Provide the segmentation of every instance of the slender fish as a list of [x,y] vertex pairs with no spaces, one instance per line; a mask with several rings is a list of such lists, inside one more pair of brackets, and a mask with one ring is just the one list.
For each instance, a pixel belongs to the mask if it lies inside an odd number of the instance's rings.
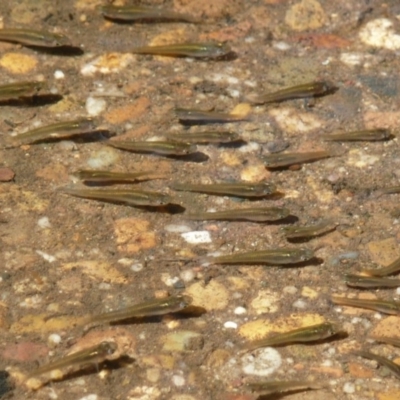
[[221,123],[236,122],[243,121],[247,119],[247,115],[230,113],[225,113],[210,111],[205,111],[192,109],[188,109],[176,108],[175,112],[179,120],[183,122],[197,122],[205,124],[206,123]]
[[323,139],[327,141],[382,141],[387,140],[391,138],[391,132],[387,129],[374,129],[372,130],[365,130],[349,132],[334,134],[324,135],[319,136]]
[[56,139],[62,139],[80,134],[88,133],[96,130],[96,124],[92,118],[85,118],[76,120],[57,123],[34,129],[16,136],[12,137],[13,141],[19,144],[32,144],[41,141]]
[[66,368],[78,365],[81,366],[93,363],[98,363],[103,361],[113,354],[117,349],[117,343],[108,341],[104,341],[99,344],[68,355],[60,359],[42,366],[37,369],[30,374],[29,377],[33,377],[41,375],[45,373],[50,372],[57,369]]
[[400,315],[400,302],[392,301],[387,301],[379,299],[362,299],[348,298],[337,296],[332,296],[331,300],[334,304],[353,307],[362,308],[368,309],[391,315]]
[[110,189],[106,190],[90,189],[71,189],[65,188],[61,192],[77,197],[102,201],[116,203],[124,203],[131,206],[160,206],[169,204],[171,200],[169,196],[165,194],[157,192],[153,192],[137,190],[132,190]]
[[299,164],[308,163],[316,161],[322,159],[332,157],[332,154],[326,151],[317,151],[313,152],[286,153],[270,154],[263,157],[263,162],[267,168],[279,168],[288,167],[292,165]]
[[263,197],[270,195],[276,191],[276,185],[264,183],[255,184],[251,183],[243,183],[229,183],[207,184],[171,183],[170,188],[177,191],[185,191],[203,193],[214,195],[224,195],[242,197]]
[[206,132],[186,133],[171,133],[167,135],[167,138],[173,140],[199,144],[218,143],[229,143],[234,142],[240,140],[239,134],[233,132],[225,131],[204,131]]
[[371,276],[381,277],[391,275],[399,272],[400,270],[400,257],[387,266],[382,268],[376,269],[370,269],[362,270],[361,272]]
[[167,10],[163,9],[159,9],[151,7],[141,6],[122,6],[106,5],[101,8],[101,11],[104,17],[114,20],[126,21],[149,20],[158,20],[192,22],[190,23],[200,22],[194,18],[188,15],[182,14]]
[[375,336],[371,338],[375,340],[375,341],[392,345],[396,347],[400,347],[400,338],[394,337],[375,337]]
[[387,368],[399,379],[400,379],[400,365],[399,365],[388,359],[379,355],[366,351],[359,351],[354,353],[354,354],[377,362],[381,365]]
[[250,351],[255,349],[267,347],[287,345],[294,343],[304,343],[321,340],[336,335],[340,330],[338,325],[328,322],[322,323],[306,327],[299,328],[288,332],[277,334],[271,337],[254,341],[246,345],[245,348]]
[[261,207],[257,208],[248,208],[236,209],[213,212],[201,212],[189,214],[185,215],[185,218],[192,220],[217,220],[240,221],[246,221],[261,222],[274,221],[278,220],[283,219],[290,215],[290,211],[286,208],[274,207]]
[[30,46],[52,48],[58,47],[71,46],[71,42],[69,38],[64,35],[43,31],[39,31],[27,29],[0,29],[0,41],[4,41],[18,43],[26,46]]
[[121,321],[134,318],[156,316],[178,312],[189,306],[192,302],[192,297],[185,295],[180,296],[173,296],[162,299],[154,299],[118,310],[91,317],[88,320],[85,324],[94,324],[109,323]]
[[291,226],[282,228],[282,231],[287,239],[291,239],[304,238],[318,236],[324,233],[330,232],[336,228],[337,224],[330,220],[324,220],[317,224],[309,226]]
[[322,389],[322,386],[316,384],[305,380],[303,381],[264,381],[248,383],[244,386],[251,391],[259,393],[264,395],[269,394],[287,392],[285,391],[306,390],[313,390]]
[[230,46],[224,43],[216,42],[205,42],[203,43],[184,43],[167,45],[153,46],[147,46],[135,48],[130,51],[134,54],[145,54],[166,56],[179,57],[208,58],[220,58],[232,52]]
[[23,98],[31,97],[37,95],[40,90],[44,85],[44,82],[32,81],[27,81],[25,82],[18,82],[10,84],[0,86],[0,101],[6,101]]
[[311,249],[298,248],[300,249],[287,248],[285,249],[279,249],[255,251],[222,256],[208,257],[203,261],[208,264],[223,264],[227,265],[242,264],[256,264],[279,265],[287,265],[294,264],[310,260],[314,257],[314,253]]
[[123,183],[129,183],[139,181],[154,179],[164,178],[165,176],[153,171],[127,172],[129,173],[120,172],[116,172],[100,170],[80,170],[72,174],[79,179],[85,182],[90,182],[102,184]]
[[168,141],[107,141],[106,144],[112,147],[133,152],[142,153],[154,153],[159,155],[172,156],[183,156],[194,153],[197,150],[195,145],[187,143]]
[[318,81],[299,85],[291,87],[272,93],[261,95],[255,95],[249,96],[248,100],[253,103],[256,104],[274,103],[279,102],[296,99],[306,98],[313,97],[318,97],[329,94],[336,90],[336,88],[332,83],[324,81]]
[[351,287],[366,288],[387,288],[400,287],[400,279],[394,279],[379,277],[372,277],[359,275],[347,274],[343,276],[343,278],[346,284]]

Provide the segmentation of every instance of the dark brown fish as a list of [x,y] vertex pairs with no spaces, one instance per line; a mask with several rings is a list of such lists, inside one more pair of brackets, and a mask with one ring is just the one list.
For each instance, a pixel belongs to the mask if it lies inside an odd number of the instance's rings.
[[188,143],[177,142],[171,141],[107,141],[106,144],[112,147],[133,152],[142,153],[154,153],[159,155],[170,156],[183,156],[194,153],[197,149],[195,145]]
[[313,162],[322,159],[332,157],[331,153],[327,151],[316,151],[314,152],[307,152],[289,153],[285,153],[271,154],[264,156],[262,160],[267,168],[279,168],[288,167],[292,165],[307,163]]

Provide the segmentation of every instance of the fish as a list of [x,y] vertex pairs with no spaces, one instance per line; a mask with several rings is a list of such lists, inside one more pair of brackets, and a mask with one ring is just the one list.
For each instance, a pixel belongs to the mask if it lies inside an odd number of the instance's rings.
[[156,316],[178,312],[188,307],[193,301],[191,297],[186,295],[182,295],[180,296],[172,296],[160,299],[156,298],[131,306],[118,310],[105,313],[91,317],[85,322],[85,325],[90,324],[94,324],[109,323],[121,321],[134,318]]
[[17,82],[0,86],[0,102],[30,97],[37,95],[40,90],[45,84],[44,82],[34,81],[25,81],[21,82]]
[[167,195],[163,193],[129,189],[110,189],[104,190],[80,188],[73,189],[71,188],[63,188],[62,192],[73,196],[83,198],[115,203],[123,203],[132,206],[161,206],[170,204],[171,198]]
[[233,52],[228,44],[219,42],[205,42],[193,43],[187,42],[189,43],[182,43],[166,45],[137,47],[130,51],[134,54],[144,54],[164,56],[179,57],[206,58],[221,58]]
[[45,31],[40,31],[28,29],[0,29],[0,41],[12,42],[21,44],[27,46],[31,46],[49,48],[55,48],[60,47],[71,46],[71,42],[69,38],[61,34],[57,34]]
[[291,239],[304,238],[318,236],[322,234],[333,230],[336,228],[337,224],[330,220],[324,220],[317,224],[312,225],[308,226],[291,226],[285,227],[281,229],[287,239]]
[[348,298],[337,296],[332,296],[331,300],[334,304],[359,308],[363,308],[380,312],[385,314],[394,315],[400,315],[400,302],[392,301],[387,301],[380,299],[362,299]]
[[275,184],[261,183],[256,184],[252,183],[244,183],[240,182],[234,183],[201,184],[179,183],[175,182],[170,185],[170,188],[177,191],[185,191],[202,193],[214,195],[224,195],[242,197],[264,197],[273,194],[276,190]]
[[188,143],[177,142],[169,141],[107,141],[106,144],[112,147],[133,152],[142,153],[154,153],[159,155],[170,156],[185,156],[196,152],[197,150],[196,146],[192,144]]
[[384,343],[392,345],[396,347],[400,347],[400,338],[394,337],[378,337],[374,336],[371,338],[378,342]]
[[363,275],[344,274],[343,278],[346,284],[351,287],[366,288],[385,288],[400,287],[400,279],[392,279],[379,277],[361,276]]
[[245,384],[245,388],[246,388],[253,392],[262,393],[263,395],[276,393],[280,393],[288,391],[303,390],[313,390],[322,389],[323,387],[314,383],[305,380],[301,381],[281,381],[276,380],[272,381],[263,381],[247,383]]
[[131,5],[127,6],[121,6],[107,5],[102,7],[101,8],[101,12],[104,17],[114,20],[127,21],[150,20],[163,20],[172,21],[172,20],[185,22],[196,23],[200,21],[191,16],[167,10],[150,7],[142,6],[135,6]]
[[223,264],[227,265],[242,264],[257,264],[280,265],[287,265],[299,263],[310,260],[310,259],[314,258],[314,253],[312,250],[303,248],[280,248],[282,249],[261,250],[242,253],[237,253],[229,255],[224,255],[212,257],[207,257],[204,259],[204,263],[213,264]]
[[118,347],[115,342],[108,341],[104,341],[96,345],[70,354],[60,359],[50,363],[43,365],[32,372],[29,376],[29,378],[35,377],[52,371],[57,369],[66,368],[78,365],[81,366],[93,363],[98,363],[103,361],[113,354],[114,354]]
[[168,139],[178,141],[182,141],[190,143],[202,144],[215,143],[229,143],[241,140],[237,133],[226,131],[204,131],[206,132],[186,133],[171,133],[166,135]]
[[200,212],[184,215],[184,217],[190,220],[217,220],[240,221],[265,222],[270,221],[274,221],[286,218],[290,215],[290,211],[286,208],[274,207],[261,207],[257,208],[250,208],[234,209],[212,212]]
[[85,182],[90,182],[102,184],[125,183],[129,183],[133,182],[153,179],[164,178],[164,176],[154,171],[127,172],[116,172],[100,170],[80,170],[73,173],[77,178]]
[[330,152],[326,151],[316,151],[312,152],[300,152],[286,153],[270,154],[261,158],[267,168],[279,168],[288,167],[292,165],[307,163],[313,162],[321,159],[328,158],[333,156]]
[[400,193],[400,186],[396,185],[398,186],[393,186],[385,188],[380,189],[378,190],[378,194],[396,194]]
[[360,271],[364,274],[377,277],[381,277],[391,275],[396,273],[400,271],[400,257],[387,266],[382,268],[376,269],[367,269]]
[[382,141],[387,140],[391,138],[391,132],[387,129],[374,129],[370,130],[365,130],[349,132],[340,133],[336,134],[322,135],[319,137],[326,141]]
[[286,345],[294,343],[306,343],[326,339],[339,333],[340,329],[338,325],[330,322],[325,322],[318,324],[300,328],[284,333],[279,333],[268,338],[258,340],[248,343],[245,347],[246,351],[251,351],[260,348],[278,346]]
[[247,98],[251,103],[256,104],[276,103],[285,101],[289,100],[323,96],[329,94],[333,92],[337,89],[331,82],[325,81],[317,81],[315,82],[311,82],[291,87],[286,88],[275,92],[261,95],[251,95]]
[[205,111],[201,110],[191,109],[176,108],[175,112],[178,118],[182,122],[188,122],[192,123],[197,122],[205,124],[206,123],[223,123],[244,121],[247,119],[247,115],[242,114],[226,113],[211,111]]
[[62,139],[80,134],[92,132],[96,130],[96,126],[95,121],[91,118],[84,118],[70,121],[66,121],[53,124],[37,128],[15,136],[11,138],[13,142],[21,144],[31,144],[42,141],[57,139]]
[[400,365],[397,364],[387,358],[381,356],[367,351],[357,351],[352,354],[357,355],[367,359],[373,360],[377,362],[381,365],[387,368],[399,379],[400,379]]

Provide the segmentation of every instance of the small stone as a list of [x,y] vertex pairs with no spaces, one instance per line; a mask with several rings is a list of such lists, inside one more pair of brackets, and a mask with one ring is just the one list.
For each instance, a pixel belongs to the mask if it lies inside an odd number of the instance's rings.
[[201,282],[197,282],[192,285],[188,287],[185,293],[189,295],[193,298],[193,304],[196,306],[205,308],[207,311],[216,310],[221,310],[226,308],[228,304],[229,298],[229,294],[226,288],[220,283],[215,280],[211,280],[206,286]]
[[161,372],[160,368],[149,368],[146,372],[146,376],[147,380],[153,383],[156,383],[160,378]]
[[172,351],[177,352],[182,352],[194,350],[198,350],[202,348],[204,344],[203,337],[199,333],[191,331],[178,330],[167,334],[161,337],[160,340],[163,344],[162,350],[168,352]]
[[348,394],[352,394],[355,393],[355,387],[354,383],[348,382],[346,382],[343,387],[343,391]]
[[257,297],[251,301],[251,306],[257,314],[272,313],[277,311],[279,307],[279,296],[277,293],[266,290],[261,290],[257,292]]
[[19,53],[6,53],[1,57],[0,62],[0,66],[1,66],[10,72],[16,74],[25,74],[34,69],[39,61],[35,57]]
[[168,224],[170,225],[166,225],[164,229],[168,232],[173,233],[183,233],[192,231],[192,228],[186,225],[180,224]]
[[393,23],[391,20],[384,18],[378,18],[370,21],[363,26],[359,33],[360,39],[366,44],[374,47],[383,48],[390,50],[396,50],[400,49],[400,35],[395,33],[393,27]]
[[298,134],[306,133],[322,128],[323,124],[316,116],[308,113],[300,113],[297,109],[291,108],[280,108],[278,109],[273,109],[269,111],[270,116],[275,119],[277,123],[282,130],[294,135]]
[[173,375],[172,380],[173,384],[178,387],[181,387],[185,385],[185,380],[182,376],[178,375]]
[[14,171],[7,167],[0,167],[0,182],[8,182],[13,180],[15,176],[15,175]]
[[287,12],[285,18],[285,22],[294,30],[302,31],[307,30],[317,29],[321,27],[325,24],[326,20],[326,16],[323,9],[321,5],[318,1],[314,0],[302,0],[291,7]]
[[238,324],[232,321],[228,321],[224,323],[224,327],[227,329],[236,329],[238,328]]
[[39,219],[37,223],[40,228],[45,229],[51,228],[51,225],[48,217],[43,217]]
[[118,154],[115,150],[110,147],[107,147],[97,151],[93,154],[91,156],[87,161],[86,164],[91,168],[95,169],[99,169],[107,167],[114,163],[119,159],[119,155]]
[[60,70],[56,70],[54,73],[54,78],[58,80],[66,78],[65,77],[65,73],[64,75],[63,71]]
[[241,315],[246,313],[247,312],[246,308],[242,307],[236,307],[234,311],[235,314],[237,315]]
[[186,232],[181,234],[181,235],[185,241],[191,244],[211,243],[212,241],[210,234],[208,231],[192,231],[190,232]]
[[108,53],[99,57],[84,65],[81,69],[81,74],[85,76],[91,76],[99,72],[105,74],[116,73],[125,68],[132,62],[133,58],[132,54],[128,53],[127,54],[117,53]]
[[107,104],[105,100],[101,98],[95,97],[88,97],[86,101],[86,109],[88,113],[89,116],[97,116],[101,114],[106,108]]
[[268,347],[263,349],[257,350],[252,354],[245,354],[241,359],[242,367],[242,371],[247,375],[254,375],[263,377],[268,376],[272,374],[280,367],[282,363],[282,359],[278,351],[270,347]]
[[52,334],[48,336],[48,341],[51,346],[55,346],[60,344],[62,340],[60,335],[56,334]]

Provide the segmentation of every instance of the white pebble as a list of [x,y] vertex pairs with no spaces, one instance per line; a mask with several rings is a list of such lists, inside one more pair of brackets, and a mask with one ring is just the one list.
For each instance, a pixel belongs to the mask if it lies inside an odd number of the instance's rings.
[[195,277],[195,274],[193,270],[189,269],[188,269],[186,270],[185,270],[180,273],[180,277],[184,282],[188,282],[192,281]]
[[51,226],[50,222],[48,217],[43,217],[39,219],[37,223],[39,227],[43,229],[50,228]]
[[291,48],[291,46],[287,43],[282,41],[278,41],[273,43],[273,47],[278,50],[285,51]]
[[86,109],[89,115],[92,116],[97,116],[101,114],[105,109],[107,104],[105,100],[103,98],[99,98],[91,97],[89,96],[86,101]]
[[39,250],[36,250],[36,253],[42,257],[42,258],[51,263],[55,261],[56,261],[56,257],[55,257],[51,255],[46,253]]
[[99,284],[98,288],[101,290],[109,290],[111,287],[112,286],[108,283],[103,282]]
[[224,327],[228,329],[237,329],[238,325],[238,324],[232,321],[228,321],[224,323]]
[[191,244],[211,243],[212,241],[210,234],[208,231],[192,231],[190,232],[182,233],[181,235],[185,241]]
[[400,295],[400,287],[396,289],[396,295]]
[[173,233],[182,233],[189,232],[193,229],[192,228],[186,225],[178,224],[168,224],[170,225],[166,225],[164,229],[168,232]]
[[145,266],[141,263],[135,263],[131,265],[131,270],[135,272],[137,272],[141,271],[144,267]]
[[64,79],[65,77],[65,73],[64,75],[63,71],[60,70],[56,70],[54,73],[54,78],[57,79]]
[[254,354],[246,354],[241,358],[242,366],[242,370],[245,374],[249,375],[264,376],[268,376],[274,373],[278,369],[279,369],[282,363],[282,359],[278,351],[273,348],[268,347],[254,352]]
[[355,385],[352,383],[348,382],[346,383],[345,383],[343,387],[343,391],[348,394],[353,394],[355,391]]
[[296,287],[292,286],[287,286],[283,288],[283,292],[287,294],[291,294],[293,295],[297,293],[298,289]]
[[260,145],[258,143],[254,142],[248,142],[248,144],[240,147],[239,150],[239,151],[243,153],[256,152],[260,149]]
[[173,384],[176,386],[180,387],[184,385],[185,383],[185,379],[181,376],[177,375],[173,375],[172,380]]
[[243,307],[236,307],[234,311],[235,314],[237,315],[241,315],[246,313],[248,311]]
[[48,338],[48,342],[53,345],[57,345],[61,343],[61,336],[57,334],[50,334]]
[[393,23],[389,19],[383,18],[373,20],[369,21],[359,32],[359,37],[365,44],[376,47],[382,47],[391,50],[396,50],[400,49],[400,35],[395,33],[393,27]]
[[305,309],[307,307],[307,303],[304,300],[300,299],[298,300],[293,303],[293,307],[299,308],[301,309]]
[[326,360],[324,361],[323,361],[321,365],[325,367],[332,367],[333,363],[331,360]]
[[91,168],[95,169],[99,169],[110,166],[112,164],[116,161],[119,157],[118,153],[113,149],[109,148],[104,148],[94,153],[91,158],[87,161],[87,165]]

